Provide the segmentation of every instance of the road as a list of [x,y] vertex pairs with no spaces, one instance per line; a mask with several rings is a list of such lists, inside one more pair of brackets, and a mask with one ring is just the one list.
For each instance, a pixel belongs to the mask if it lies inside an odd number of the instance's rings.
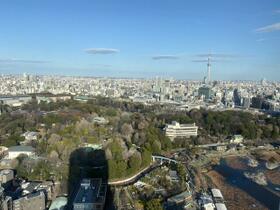
[[153,170],[159,167],[161,165],[157,164],[153,164],[145,168],[136,174],[131,177],[121,180],[108,182],[108,185],[115,186],[125,186],[133,184],[136,182],[148,173],[149,173]]

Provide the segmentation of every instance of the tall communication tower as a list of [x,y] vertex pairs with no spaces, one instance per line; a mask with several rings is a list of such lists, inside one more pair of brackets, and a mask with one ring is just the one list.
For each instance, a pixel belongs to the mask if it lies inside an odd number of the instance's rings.
[[210,60],[210,56],[209,54],[207,61],[207,80],[210,85],[211,82],[211,67]]

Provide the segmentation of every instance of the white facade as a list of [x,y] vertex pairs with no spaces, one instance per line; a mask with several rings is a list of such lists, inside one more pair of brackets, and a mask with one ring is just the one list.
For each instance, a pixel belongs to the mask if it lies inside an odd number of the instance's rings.
[[244,138],[243,137],[242,135],[234,135],[230,141],[230,143],[234,143],[239,144],[237,143],[242,143]]
[[212,203],[206,203],[208,204],[204,204],[203,207],[204,210],[215,210],[215,205]]
[[8,182],[14,178],[14,174],[13,170],[7,169],[3,169],[5,170],[1,170],[0,173],[0,184],[4,184]]
[[190,124],[181,124],[175,121],[173,121],[172,124],[167,124],[165,128],[165,133],[169,138],[173,139],[177,137],[184,137],[197,136],[198,127],[194,124],[196,123]]
[[18,156],[23,154],[24,155],[31,156],[35,154],[34,150],[35,149],[29,146],[13,146],[8,149],[8,154],[7,159],[14,159],[18,157]]
[[107,124],[108,122],[109,121],[102,117],[96,117],[94,118],[93,119],[93,123],[100,124]]
[[227,209],[224,203],[216,203],[215,206],[216,204],[216,209],[219,210],[227,210]]
[[11,151],[13,152],[9,152],[8,155],[7,159],[14,159],[18,157],[18,156],[23,154],[28,156],[32,156],[34,153],[35,152],[23,151]]
[[20,136],[24,136],[22,137],[26,138],[24,139],[28,141],[37,140],[38,134],[38,132],[26,131],[28,132],[26,132]]
[[214,198],[218,198],[223,199],[223,197],[221,191],[218,189],[214,188],[210,190],[212,191],[211,192]]

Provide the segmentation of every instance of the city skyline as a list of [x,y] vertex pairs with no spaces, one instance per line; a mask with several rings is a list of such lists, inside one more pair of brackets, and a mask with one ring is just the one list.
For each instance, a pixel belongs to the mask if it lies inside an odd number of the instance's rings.
[[212,2],[196,1],[137,1],[133,2],[127,1],[116,2],[110,1],[106,4],[100,1],[85,1],[81,2],[65,1],[56,2],[52,1],[41,3],[34,1],[26,1],[2,2],[0,10],[0,22],[4,31],[0,36],[0,74],[21,74],[25,72],[29,74],[50,75],[124,77],[150,78],[155,76],[172,77],[179,79],[202,80],[207,70],[206,63],[196,62],[200,54],[210,53],[222,55],[217,61],[212,64],[212,80],[259,80],[263,78],[279,82],[280,76],[279,48],[280,14],[280,4],[276,1],[265,2],[260,0],[226,2],[217,0]]

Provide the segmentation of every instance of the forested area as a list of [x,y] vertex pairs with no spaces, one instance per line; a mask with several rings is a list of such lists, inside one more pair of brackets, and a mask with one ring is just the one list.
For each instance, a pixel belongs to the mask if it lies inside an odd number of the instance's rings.
[[[32,143],[41,159],[37,160],[32,160],[22,157],[18,160],[18,173],[23,176],[38,179],[46,179],[50,178],[63,179],[67,178],[69,157],[74,150],[84,145],[90,144],[101,145],[105,152],[109,170],[109,179],[114,180],[132,175],[141,169],[146,167],[151,163],[151,154],[161,154],[169,151],[173,148],[182,147],[189,148],[190,144],[200,144],[207,143],[209,137],[215,137],[219,140],[224,140],[228,135],[239,134],[250,140],[264,139],[277,140],[279,136],[280,119],[275,117],[268,117],[264,115],[254,115],[249,113],[237,111],[227,111],[219,112],[193,109],[189,112],[177,112],[172,109],[168,112],[167,108],[159,105],[147,106],[140,104],[103,98],[97,98],[84,103],[71,100],[63,102],[37,104],[33,102],[23,106],[21,111],[11,111],[0,115],[0,139],[1,145],[8,146],[19,145],[23,140],[21,134],[27,131],[39,131],[39,140]],[[174,120],[183,123],[196,123],[199,127],[199,136],[195,138],[171,141],[163,134],[162,127]],[[108,120],[107,124],[97,124],[92,120],[98,116],[103,117]]]

